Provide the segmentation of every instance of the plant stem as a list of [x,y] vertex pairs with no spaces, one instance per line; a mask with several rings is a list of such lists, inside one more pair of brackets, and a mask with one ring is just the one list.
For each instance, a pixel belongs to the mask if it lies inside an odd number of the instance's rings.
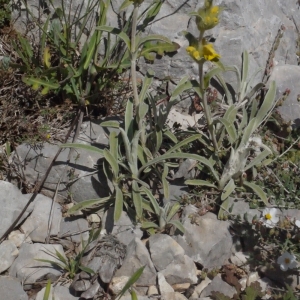
[[[218,150],[218,146],[215,133],[213,123],[212,125],[212,120],[210,108],[207,102],[206,91],[204,84],[204,73],[203,68],[204,62],[200,62],[198,65],[199,79],[200,85],[203,92],[202,98],[202,102],[205,116],[207,121],[208,127],[209,132],[212,140],[215,152],[219,151]],[[203,36],[205,31],[201,31],[199,35],[199,44],[202,43]],[[199,45],[200,48],[203,45]]]
[[136,114],[138,109],[139,103],[139,99],[137,87],[137,83],[136,64],[136,55],[137,51],[136,46],[136,31],[138,12],[138,5],[135,5],[134,7],[132,23],[131,38],[131,47],[130,52],[131,50],[131,69],[132,85],[136,112]]

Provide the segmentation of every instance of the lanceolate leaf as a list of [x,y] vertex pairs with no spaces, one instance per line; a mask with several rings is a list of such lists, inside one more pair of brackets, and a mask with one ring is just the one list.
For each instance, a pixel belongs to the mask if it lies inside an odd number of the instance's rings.
[[134,204],[134,205],[138,219],[142,217],[142,199],[138,185],[136,181],[133,181],[132,184],[132,196]]
[[160,42],[156,41],[154,42],[148,42],[144,44],[144,46],[139,55],[142,56],[144,56],[147,60],[152,61],[154,61],[155,57],[156,56],[152,54],[154,53],[157,53],[157,55],[162,56],[166,53],[171,53],[177,51],[180,47],[180,45],[174,42],[170,43]]
[[185,184],[189,185],[202,186],[206,186],[211,187],[217,189],[217,186],[207,181],[203,180],[191,179],[193,180],[187,180],[186,179]]
[[185,233],[185,229],[181,222],[177,220],[173,220],[169,221],[169,224],[173,224],[172,225],[183,233]]
[[243,184],[247,187],[253,190],[260,198],[264,203],[266,206],[269,205],[268,200],[266,195],[262,189],[262,188],[255,184],[247,181],[246,180]]
[[224,188],[223,192],[221,196],[221,200],[223,201],[229,197],[231,193],[235,190],[235,186],[236,187],[233,179],[231,179]]
[[112,153],[110,153],[106,148],[104,151],[104,156],[107,161],[110,165],[114,173],[114,176],[117,177],[119,176],[119,167],[118,163],[117,158],[113,157]]
[[97,148],[98,147],[83,144],[73,143],[68,143],[60,145],[60,147],[65,148],[75,148],[82,149],[98,153],[99,154],[102,156],[104,156],[104,150]]
[[110,196],[108,197],[103,198],[88,200],[84,201],[77,204],[70,208],[67,213],[70,214],[72,214],[80,210],[92,207],[92,206],[101,204],[103,205],[112,200],[112,197]]
[[116,192],[116,196],[114,212],[114,221],[118,221],[120,219],[123,209],[123,194],[121,190],[117,185],[115,188]]
[[201,134],[197,134],[193,135],[189,137],[178,143],[167,151],[166,154],[175,152],[177,150],[184,146],[189,144],[194,141],[200,138],[201,138]]

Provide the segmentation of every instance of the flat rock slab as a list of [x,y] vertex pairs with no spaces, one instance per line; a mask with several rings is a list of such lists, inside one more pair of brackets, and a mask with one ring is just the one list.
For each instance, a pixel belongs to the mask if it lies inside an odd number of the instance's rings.
[[1,299],[6,300],[28,300],[28,297],[26,293],[23,289],[21,284],[20,281],[15,278],[7,276],[0,276],[0,289]]
[[[76,297],[70,294],[69,288],[68,288],[64,286],[56,286],[54,287],[51,285],[49,300],[51,299],[60,300],[73,300],[80,299],[80,297]],[[39,291],[35,299],[36,300],[43,300],[44,298],[45,291],[46,287],[45,287],[40,291]]]
[[89,233],[88,230],[89,228],[87,220],[83,218],[73,217],[66,217],[62,219],[62,220],[59,233],[59,238],[64,238],[69,240],[75,243],[80,243],[83,241],[87,241],[89,237]]
[[41,259],[50,260],[54,262],[61,263],[55,256],[55,249],[62,255],[66,258],[62,246],[57,244],[50,244],[52,245],[38,243],[34,244],[29,244],[23,243],[19,251],[19,255],[14,262],[9,270],[9,275],[17,278],[23,283],[25,289],[30,288],[32,283],[43,280],[50,279],[52,282],[58,279],[62,274],[61,270],[53,266],[49,263],[39,261],[36,259]]
[[[35,242],[40,242],[44,243],[48,234],[48,227],[51,227],[49,232],[50,236],[57,236],[60,229],[60,225],[62,217],[61,206],[50,198],[45,196],[39,193],[35,199],[33,211],[29,217],[24,222],[21,227],[22,231],[27,235],[25,236],[30,236],[31,240]],[[27,197],[30,198],[31,194],[28,194]]]
[[183,236],[179,235],[173,238],[182,246],[186,254],[196,262],[201,264],[204,268],[213,268],[222,266],[230,258],[232,245],[233,244],[231,235],[228,229],[230,224],[227,222],[218,220],[216,215],[210,212],[202,216],[199,215],[196,207],[190,205],[184,208],[182,216],[182,223],[185,229],[185,232]]
[[[0,208],[1,206],[0,215],[0,236],[2,236],[5,232],[17,218],[25,206],[27,204],[28,200],[25,195],[22,194],[17,187],[10,183],[5,181],[0,181]],[[28,214],[32,212],[33,208],[33,202],[26,210],[24,214],[19,222],[20,224],[28,215]]]

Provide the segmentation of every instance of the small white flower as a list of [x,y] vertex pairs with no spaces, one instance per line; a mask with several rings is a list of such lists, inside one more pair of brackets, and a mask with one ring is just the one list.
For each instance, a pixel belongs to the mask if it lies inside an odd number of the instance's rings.
[[263,213],[263,218],[262,216],[261,220],[265,226],[269,228],[273,228],[279,220],[279,217],[277,215],[277,209],[275,208],[265,208],[262,213]]
[[284,253],[284,254],[280,256],[277,260],[277,262],[280,266],[280,269],[283,271],[287,271],[289,269],[293,269],[297,267],[296,257],[294,255],[287,252]]
[[300,220],[296,220],[295,223],[295,224],[299,229],[300,227]]

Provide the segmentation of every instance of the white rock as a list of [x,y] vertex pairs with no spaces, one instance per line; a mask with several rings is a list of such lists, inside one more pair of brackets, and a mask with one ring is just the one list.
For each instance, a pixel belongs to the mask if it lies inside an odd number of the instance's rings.
[[111,281],[110,285],[109,286],[110,291],[114,294],[112,295],[116,295],[123,289],[129,278],[128,276],[122,276],[118,277],[114,277]]
[[148,290],[147,293],[148,296],[154,295],[158,295],[159,293],[157,287],[153,285],[151,285]]
[[240,279],[239,282],[241,285],[241,290],[244,291],[247,286],[247,279],[248,278],[244,277]]
[[[198,298],[203,290],[211,283],[211,280],[207,277],[205,277],[205,279],[201,281],[201,283],[196,286],[194,292],[192,296],[192,298]],[[197,297],[194,297],[195,296]]]
[[249,274],[248,277],[247,282],[247,286],[250,286],[251,284],[252,283],[258,281],[259,277],[260,278],[258,274],[258,272],[253,272]]
[[23,242],[29,243],[33,243],[28,235],[27,238],[25,234],[20,232],[19,230],[15,230],[10,233],[8,237],[8,240],[12,241],[16,246],[16,247],[20,247]]
[[175,291],[174,290],[170,284],[168,284],[164,276],[161,272],[158,272],[157,274],[159,290],[161,295],[163,295],[167,293],[171,293]]

